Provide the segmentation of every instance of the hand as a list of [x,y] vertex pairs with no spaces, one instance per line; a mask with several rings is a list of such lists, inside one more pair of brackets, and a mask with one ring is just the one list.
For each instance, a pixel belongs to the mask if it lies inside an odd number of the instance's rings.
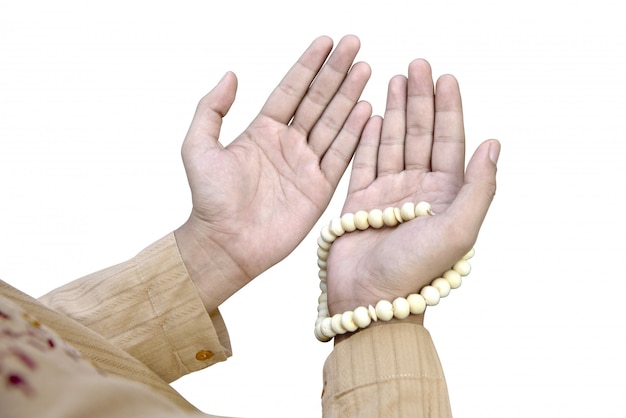
[[408,77],[396,76],[390,81],[384,118],[372,117],[366,126],[356,153],[343,213],[354,213],[359,210],[384,209],[389,206],[399,207],[404,203],[426,201],[432,205],[435,216],[418,218],[395,227],[371,228],[344,234],[333,243],[327,261],[328,306],[331,315],[375,303],[382,299],[390,300],[415,293],[449,268],[472,248],[495,192],[496,163],[501,146],[497,140],[486,141],[478,147],[465,170],[465,140],[461,99],[458,84],[454,77],[446,75],[438,79],[435,94],[430,65],[425,60],[414,60],[409,67]]
[[360,41],[354,36],[345,36],[328,58],[334,43],[327,36],[316,39],[285,76],[269,97],[258,115],[242,134],[225,147],[218,142],[222,120],[234,101],[237,83],[235,75],[228,72],[217,86],[200,101],[182,148],[182,155],[192,194],[193,209],[187,222],[175,232],[183,259],[207,309],[211,310],[255,277],[288,255],[308,233],[327,206],[338,183],[352,157],[363,128],[371,115],[371,106],[365,102],[357,102],[370,76],[370,67],[364,63],[352,64],[360,47]]

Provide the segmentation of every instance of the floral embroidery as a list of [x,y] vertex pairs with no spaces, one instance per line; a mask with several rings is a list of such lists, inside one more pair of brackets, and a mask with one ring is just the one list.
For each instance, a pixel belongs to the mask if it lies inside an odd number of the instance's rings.
[[16,327],[11,315],[3,311],[0,311],[0,336],[3,340],[10,339],[0,347],[0,377],[9,389],[17,389],[27,396],[32,396],[34,393],[34,389],[27,378],[21,374],[12,367],[7,365],[9,358],[17,359],[19,364],[32,371],[36,369],[36,362],[13,342],[27,336],[29,345],[38,340],[32,338],[32,332],[28,328],[24,331],[15,329]]
[[26,313],[15,313],[17,307],[9,306],[0,310],[0,389],[2,385],[9,389],[17,390],[27,397],[35,396],[36,392],[32,380],[32,373],[38,369],[37,361],[29,353],[29,348],[33,348],[39,352],[45,353],[53,351],[60,350],[68,357],[76,361],[80,358],[77,352],[64,344],[57,343],[54,336],[49,332],[35,319]]

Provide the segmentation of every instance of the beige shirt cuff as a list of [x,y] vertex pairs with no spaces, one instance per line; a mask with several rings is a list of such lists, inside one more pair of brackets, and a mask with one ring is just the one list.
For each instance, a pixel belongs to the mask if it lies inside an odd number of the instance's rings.
[[174,234],[170,233],[146,248],[131,260],[79,279],[51,292],[39,299],[47,306],[68,316],[101,335],[117,347],[122,349],[139,360],[168,382],[174,381],[186,374],[225,360],[232,354],[229,336],[218,309],[208,315],[190,278],[179,253]]
[[324,418],[353,416],[366,417],[451,417],[451,412],[447,388],[439,359],[429,333],[425,328],[418,324],[398,323],[378,326],[360,331],[336,346],[324,364],[324,389],[322,397],[323,414]]

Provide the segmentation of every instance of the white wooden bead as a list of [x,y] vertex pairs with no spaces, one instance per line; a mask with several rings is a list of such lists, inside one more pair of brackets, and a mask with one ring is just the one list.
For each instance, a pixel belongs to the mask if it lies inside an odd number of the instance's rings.
[[422,295],[428,306],[433,306],[438,304],[440,299],[440,296],[438,290],[432,286],[430,285],[426,285],[428,286],[424,286],[420,291],[421,296]]
[[342,314],[341,323],[341,325],[349,332],[353,332],[357,330],[358,329],[358,325],[354,322],[353,318],[354,314],[352,311],[347,311]]
[[463,256],[463,259],[467,260],[471,259],[474,255],[475,254],[475,250],[473,247],[467,254]]
[[324,269],[320,269],[318,272],[318,277],[320,280],[325,282],[327,277],[327,271]]
[[416,217],[424,216],[428,216],[432,215],[432,210],[431,205],[427,202],[422,201],[418,203],[415,207],[415,213]]
[[388,321],[392,319],[394,315],[392,303],[386,300],[381,300],[376,304],[375,309],[377,318],[383,321]]
[[319,297],[318,298],[318,304],[325,303],[327,303],[328,297],[327,293],[321,293]]
[[322,228],[320,235],[324,241],[329,242],[327,243],[332,243],[336,240],[337,236],[331,231],[330,230],[328,225],[327,225]]
[[457,272],[462,276],[466,276],[470,273],[471,269],[471,267],[468,261],[464,259],[460,259],[452,268],[453,270]]
[[321,324],[321,322],[325,319],[322,317],[318,317],[315,322],[315,327],[318,327],[319,324]]
[[327,285],[325,281],[320,281],[319,286],[320,289],[322,293],[327,293]]
[[342,236],[346,231],[345,230],[342,226],[341,222],[341,218],[332,218],[329,224],[329,228],[332,233],[333,233],[338,237]]
[[354,214],[352,213],[347,213],[341,216],[341,224],[343,229],[347,232],[352,232],[356,230],[356,227],[354,221]]
[[406,298],[409,305],[411,313],[417,315],[423,314],[426,308],[426,303],[423,297],[419,294],[411,294]]
[[379,209],[372,209],[368,214],[368,222],[370,226],[377,229],[382,227],[384,225],[383,216],[383,212]]
[[327,269],[327,262],[323,260],[318,259],[317,264],[320,269],[325,270]]
[[383,212],[383,221],[386,226],[391,227],[398,225],[398,221],[395,215],[393,207],[387,207]]
[[368,309],[368,313],[371,319],[372,319],[375,323],[378,319],[375,308],[371,305],[369,305],[367,309]]
[[329,251],[321,248],[318,248],[317,253],[318,258],[321,260],[326,261],[329,253]]
[[341,321],[342,314],[334,314],[331,320],[331,326],[333,331],[337,334],[344,334],[348,331],[342,326]]
[[404,298],[400,297],[395,299],[392,303],[393,307],[393,314],[395,318],[400,319],[404,319],[410,315],[410,306],[409,302]]
[[450,284],[451,289],[454,289],[459,288],[462,282],[462,278],[460,274],[454,270],[451,270],[453,269],[447,271],[441,276],[446,279]]
[[397,220],[400,224],[404,222],[404,220],[402,217],[401,213],[400,208],[395,207],[394,210],[394,214]]
[[448,296],[451,290],[451,287],[449,282],[444,278],[440,277],[441,278],[437,278],[430,284],[434,287],[439,291],[440,297],[444,297]]
[[321,333],[321,322],[320,318],[318,318],[315,323],[315,334],[318,339],[320,339]]
[[323,335],[330,338],[334,337],[335,334],[332,329],[332,321],[330,317],[327,317],[321,322],[320,326],[320,330],[322,334]]
[[318,247],[328,251],[330,249],[331,245],[332,244],[328,242],[323,239],[320,234],[317,241]]
[[353,311],[353,320],[359,328],[365,328],[370,325],[371,321],[372,321],[368,313],[368,309],[362,306],[360,306]]
[[320,341],[326,342],[331,340],[333,338],[331,337],[325,336],[321,330],[321,325],[320,323],[319,332],[320,338],[319,336]]
[[401,206],[400,211],[401,216],[404,221],[408,221],[414,219],[415,217],[415,206],[413,202],[406,202]]
[[319,341],[326,342],[330,340],[330,338],[324,335],[321,330],[321,322],[315,326],[314,333],[316,337]]
[[368,212],[364,211],[365,210],[360,210],[355,213],[354,217],[354,221],[356,228],[360,230],[364,230],[368,228],[369,227],[368,216]]
[[325,318],[329,316],[329,312],[327,306],[318,305],[318,317],[321,318]]

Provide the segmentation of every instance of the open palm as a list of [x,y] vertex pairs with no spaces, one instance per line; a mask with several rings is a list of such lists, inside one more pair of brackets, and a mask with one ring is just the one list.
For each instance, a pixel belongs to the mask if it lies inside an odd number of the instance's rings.
[[337,185],[352,157],[363,128],[371,114],[371,105],[357,102],[371,72],[366,63],[352,64],[360,45],[358,38],[346,35],[331,55],[332,41],[325,37],[317,38],[295,64],[272,93],[258,115],[241,135],[225,147],[218,142],[222,119],[234,101],[237,82],[235,75],[229,72],[215,89],[201,100],[184,143],[182,153],[192,193],[193,212],[182,230],[193,231],[197,246],[211,260],[209,280],[215,281],[215,276],[223,276],[235,290],[289,254],[308,233],[328,204]]
[[429,64],[423,60],[415,60],[410,64],[408,77],[396,76],[390,82],[384,119],[375,116],[368,122],[356,153],[347,196],[343,213],[400,206],[404,203],[425,201],[431,204],[435,216],[419,218],[392,228],[386,227],[348,233],[335,241],[328,257],[328,302],[331,313],[339,313],[363,305],[373,304],[382,299],[391,300],[415,292],[449,268],[472,247],[495,191],[495,162],[499,148],[497,141],[487,141],[479,147],[465,171],[465,140],[461,99],[457,81],[449,75],[440,77],[435,90]]

